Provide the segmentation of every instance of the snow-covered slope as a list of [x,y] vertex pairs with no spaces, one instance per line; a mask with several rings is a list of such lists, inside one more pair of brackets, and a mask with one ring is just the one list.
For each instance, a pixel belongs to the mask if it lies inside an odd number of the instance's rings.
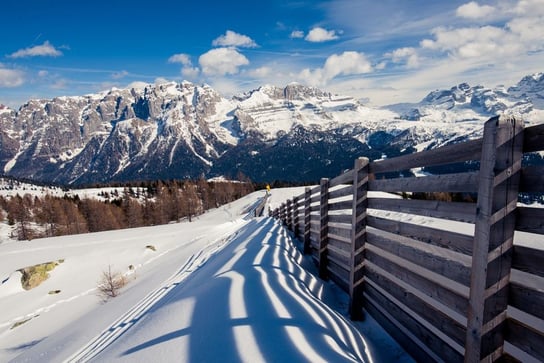
[[[371,361],[377,357],[408,362],[410,358],[369,318],[365,324],[371,324],[373,335],[365,337],[339,313],[324,304],[321,300],[345,304],[345,299],[333,287],[310,274],[303,266],[307,264],[281,226],[269,218],[249,219],[254,205],[265,195],[260,191],[204,215],[194,222],[119,231],[0,244],[0,309],[3,313],[0,322],[0,361],[27,362],[60,361],[128,361],[133,362],[166,361],[310,361],[314,362],[341,361]],[[113,269],[124,273],[130,281],[119,296],[102,304],[96,294],[96,287],[102,273],[110,264]],[[62,260],[48,279],[33,290],[26,291],[21,288],[18,269],[37,263]],[[284,191],[275,189],[273,195],[277,202],[288,197],[293,190]],[[149,250],[148,245],[153,245],[157,251]]]

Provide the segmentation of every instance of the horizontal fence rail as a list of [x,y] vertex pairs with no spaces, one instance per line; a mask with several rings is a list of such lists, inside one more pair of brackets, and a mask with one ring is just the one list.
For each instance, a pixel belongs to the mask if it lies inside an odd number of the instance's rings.
[[[536,247],[514,244],[514,233],[544,234],[544,209],[518,205],[518,193],[544,193],[544,166],[521,167],[524,153],[544,151],[544,124],[524,129],[522,121],[514,118],[494,117],[485,123],[483,138],[428,151],[372,162],[365,158],[355,159],[354,168],[332,179],[322,179],[319,186],[305,189],[304,193],[289,200],[268,214],[281,220],[303,243],[305,253],[311,255],[318,266],[320,277],[333,280],[348,293],[350,298],[349,312],[353,320],[363,319],[363,307],[408,351],[418,360],[426,361],[467,362],[494,361],[506,358],[512,359],[544,361],[544,244]],[[406,170],[464,162],[479,165],[478,171],[417,177],[390,177]],[[426,199],[412,199],[418,194],[427,195]],[[452,200],[453,193],[463,200]],[[400,196],[392,199],[390,192]]]

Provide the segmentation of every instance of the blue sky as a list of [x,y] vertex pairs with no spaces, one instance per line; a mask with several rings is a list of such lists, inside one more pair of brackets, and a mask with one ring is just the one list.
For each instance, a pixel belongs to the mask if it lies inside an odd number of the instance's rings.
[[264,84],[285,85],[294,81],[342,94],[350,95],[375,105],[418,101],[431,90],[451,87],[463,81],[493,87],[499,84],[511,85],[527,74],[544,71],[544,0],[448,1],[341,0],[329,1],[289,0],[259,1],[164,1],[127,1],[3,0],[0,26],[0,103],[16,108],[30,98],[50,98],[63,95],[79,95],[120,87],[171,80],[210,84],[226,96],[253,89]]

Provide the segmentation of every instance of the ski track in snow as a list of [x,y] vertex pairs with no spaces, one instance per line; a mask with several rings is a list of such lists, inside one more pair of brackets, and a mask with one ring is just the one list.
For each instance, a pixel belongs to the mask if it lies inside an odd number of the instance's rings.
[[[66,360],[63,362],[87,362],[93,358],[101,352],[135,324],[154,306],[174,288],[182,282],[193,272],[205,264],[210,257],[219,251],[237,236],[238,231],[228,236],[224,236],[212,242],[196,253],[192,255],[180,269],[180,270],[169,278],[158,288],[150,293],[96,337]],[[193,242],[201,237],[197,237]]]

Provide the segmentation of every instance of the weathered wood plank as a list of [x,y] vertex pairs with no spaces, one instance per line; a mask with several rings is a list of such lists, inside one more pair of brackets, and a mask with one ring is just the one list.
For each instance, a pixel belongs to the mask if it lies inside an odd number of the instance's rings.
[[367,210],[368,202],[367,192],[368,188],[369,172],[369,158],[359,158],[354,161],[352,193],[352,205],[351,210],[352,214],[351,227],[351,231],[349,271],[350,291],[349,289],[350,303],[349,309],[351,319],[356,320],[363,320],[363,271],[360,267],[364,260],[364,249],[366,241]]
[[540,193],[544,192],[544,166],[531,166],[529,167],[522,168],[519,189],[520,192],[536,193]]
[[336,248],[341,249],[346,256],[349,256],[349,253],[351,250],[350,242],[343,238],[339,238],[336,236],[330,236],[329,234],[329,244],[334,245]]
[[335,235],[329,232],[328,236],[330,244],[332,240],[332,242],[337,243],[349,244],[350,243],[350,239],[342,236]]
[[335,263],[347,273],[349,273],[349,256],[346,256],[342,251],[337,249],[331,245],[330,244],[328,254],[328,258]]
[[329,202],[328,209],[330,211],[336,211],[347,210],[351,210],[352,206],[352,201],[350,200],[346,201],[332,202]]
[[[508,294],[507,295],[512,260],[511,256],[515,226],[515,214],[509,211],[509,206],[517,204],[523,144],[523,122],[513,118],[495,117],[485,123],[480,166],[480,181],[478,189],[478,196],[470,286],[469,310],[468,311],[465,362],[475,363],[487,358],[490,353],[503,350],[504,338],[502,328],[506,313]],[[484,324],[493,320],[494,329],[484,329]],[[499,256],[492,256],[498,246],[501,246]],[[487,287],[498,286],[492,290]],[[503,181],[502,175],[507,175]]]
[[544,150],[544,123],[535,126],[529,127],[524,130],[523,152],[531,152],[540,151]]
[[385,296],[373,286],[369,283],[363,285],[364,293],[377,304],[382,307],[401,324],[406,328],[421,341],[425,343],[428,348],[439,358],[447,362],[458,362],[462,360],[462,354],[453,348],[425,326],[404,311],[404,307],[400,306]]
[[419,297],[412,292],[402,287],[386,277],[368,269],[365,272],[365,278],[371,281],[390,294],[424,319],[443,332],[459,344],[463,346],[466,334],[466,330],[464,326],[450,317],[441,310],[436,308]]
[[340,241],[334,241],[334,244],[332,241],[328,241],[330,242],[328,246],[330,250],[330,251],[334,251],[335,254],[342,257],[345,261],[342,266],[349,270],[348,265],[350,256],[350,252],[349,245]]
[[544,335],[541,333],[513,319],[507,319],[506,322],[507,327],[506,330],[505,339],[512,344],[532,356],[539,361],[544,361]]
[[316,195],[310,198],[311,205],[312,204],[317,203],[319,202],[321,198],[319,194]]
[[424,177],[415,177],[375,180],[369,181],[369,191],[402,192],[465,192],[469,193],[477,191],[478,176],[478,172],[469,172],[465,173],[460,173],[428,176]]
[[330,260],[328,265],[328,269],[334,271],[335,274],[343,280],[347,282],[349,282],[349,271],[345,268],[347,267],[344,260],[339,256],[335,256],[334,260]]
[[516,210],[517,215],[516,218],[516,230],[526,232],[540,234],[544,234],[544,208],[518,207]]
[[514,245],[514,248],[512,262],[512,267],[519,270],[542,277],[544,277],[544,249],[537,249],[518,245]]
[[404,259],[466,286],[470,285],[470,270],[469,266],[457,261],[441,256],[433,254],[431,252],[420,249],[414,247],[409,238],[372,228],[367,230],[367,242]]
[[348,272],[344,269],[342,268],[333,261],[331,259],[331,263],[327,266],[329,273],[329,278],[337,284],[342,290],[347,292],[349,289],[348,284],[349,286],[349,280],[348,282],[347,276]]
[[310,212],[315,212],[320,210],[320,205],[314,205],[310,206]]
[[323,279],[327,279],[328,275],[327,263],[328,223],[328,211],[329,205],[328,201],[329,187],[329,178],[322,178],[320,182],[320,227],[319,246],[318,250],[319,256],[319,262],[318,266],[319,272],[319,276]]
[[299,206],[299,202],[298,197],[293,197],[293,211],[292,230],[293,232],[295,237],[299,237],[299,212],[300,214]]
[[352,187],[348,185],[341,187],[341,188],[329,191],[329,199],[333,199],[343,197],[348,196],[352,194]]
[[381,230],[417,240],[423,242],[442,247],[471,256],[473,246],[473,237],[463,234],[433,228],[425,226],[408,223],[372,216],[368,216],[367,221],[368,225]]
[[[451,290],[449,286],[443,286],[431,280],[426,276],[421,275],[409,269],[399,265],[394,262],[389,260],[373,251],[369,249],[365,251],[365,259],[380,269],[379,273],[383,275],[390,274],[402,281],[412,286],[416,289],[449,307],[460,314],[466,317],[468,302],[466,298]],[[371,265],[366,268],[372,270],[376,268]]]
[[368,208],[392,211],[418,215],[445,219],[473,223],[475,219],[476,205],[473,203],[447,202],[431,200],[399,199],[385,198],[369,198]]
[[365,309],[379,324],[382,327],[413,357],[416,362],[431,362],[436,361],[436,356],[431,353],[421,341],[414,342],[412,339],[412,334],[389,314],[385,309],[366,295],[364,295],[365,299],[364,304]]
[[457,144],[449,145],[440,148],[397,157],[396,158],[386,159],[370,163],[369,168],[369,173],[374,174],[409,169],[417,167],[447,164],[480,159],[482,140],[479,139]]
[[329,222],[332,223],[337,223],[348,224],[348,226],[351,222],[351,215],[345,214],[329,214]]
[[509,298],[508,300],[509,304],[527,313],[535,316],[543,320],[544,320],[544,290],[538,290],[524,286],[514,282],[511,282],[509,290]]
[[350,240],[351,234],[351,229],[342,228],[338,227],[333,227],[329,225],[328,230],[328,234],[330,234],[341,237],[342,238],[348,240]]
[[306,186],[304,196],[304,241],[303,239],[304,246],[303,250],[304,254],[308,254],[311,252],[310,243],[310,237],[311,209],[310,201],[311,195],[311,189]]
[[352,181],[352,176],[353,170],[350,170],[330,180],[330,186],[333,187],[342,184],[350,184]]

